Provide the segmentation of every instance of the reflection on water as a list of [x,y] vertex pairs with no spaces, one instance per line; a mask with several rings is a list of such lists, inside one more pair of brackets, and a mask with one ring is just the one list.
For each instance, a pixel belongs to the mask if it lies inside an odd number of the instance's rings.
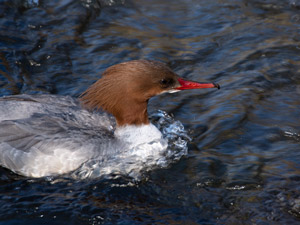
[[75,181],[66,179],[44,179],[32,180],[17,176],[2,168],[0,172],[0,219],[7,224],[41,223],[58,224],[66,222],[84,224],[173,224],[296,224],[300,219],[300,143],[300,100],[300,2],[289,0],[271,0],[239,1],[235,0],[205,1],[182,0],[172,4],[168,1],[103,0],[51,1],[14,1],[0,2],[0,95],[46,93],[77,96],[99,77],[102,71],[112,64],[139,58],[155,59],[168,63],[179,75],[194,80],[209,80],[217,82],[223,87],[220,91],[207,90],[176,93],[171,96],[162,95],[152,100],[149,105],[149,111],[160,109],[172,114],[185,125],[193,139],[189,144],[189,152],[187,156],[167,169],[157,169],[146,174],[144,182],[134,183],[128,178],[104,180]]

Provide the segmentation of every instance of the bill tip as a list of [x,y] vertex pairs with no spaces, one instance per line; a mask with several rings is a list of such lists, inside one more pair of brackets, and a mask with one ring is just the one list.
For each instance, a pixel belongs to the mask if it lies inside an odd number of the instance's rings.
[[220,89],[220,85],[217,83],[213,83],[216,88],[219,89]]

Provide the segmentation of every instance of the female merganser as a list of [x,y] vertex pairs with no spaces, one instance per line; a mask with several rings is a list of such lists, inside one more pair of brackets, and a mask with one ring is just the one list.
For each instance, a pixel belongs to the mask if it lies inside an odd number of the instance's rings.
[[[123,171],[128,174],[132,173],[135,163],[154,164],[166,153],[167,143],[158,129],[149,122],[147,111],[148,100],[152,97],[166,92],[173,93],[181,90],[220,87],[214,83],[199,83],[182,79],[163,63],[145,60],[134,60],[109,67],[103,74],[101,78],[84,92],[78,100],[70,97],[50,95],[21,95],[9,96],[0,98],[0,165],[7,168],[20,175],[31,177],[39,177],[64,174],[74,171],[82,178]],[[110,115],[95,109],[102,109],[114,116],[116,120],[116,129]]]

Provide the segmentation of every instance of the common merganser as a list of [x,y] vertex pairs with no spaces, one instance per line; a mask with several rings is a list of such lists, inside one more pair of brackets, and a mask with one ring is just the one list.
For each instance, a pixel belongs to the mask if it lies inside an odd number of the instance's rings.
[[[152,97],[166,92],[171,93],[188,89],[211,88],[220,88],[218,84],[212,83],[202,83],[184,80],[163,63],[155,61],[143,60],[134,60],[109,67],[103,74],[101,78],[84,92],[78,99],[66,96],[46,95],[21,95],[9,96],[0,98],[0,165],[9,169],[18,174],[29,177],[40,177],[64,174],[78,170],[82,177],[98,176],[104,173],[121,172],[117,170],[123,170],[130,174],[135,163],[140,160],[143,164],[157,162],[165,154],[168,144],[158,129],[149,122],[147,111],[148,100]],[[108,115],[113,115],[116,121],[116,127],[112,119]],[[112,164],[109,168],[107,164]]]

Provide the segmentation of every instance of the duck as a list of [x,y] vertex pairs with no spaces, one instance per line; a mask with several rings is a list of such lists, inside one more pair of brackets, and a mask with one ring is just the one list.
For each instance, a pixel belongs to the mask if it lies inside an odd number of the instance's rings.
[[147,110],[149,98],[165,93],[175,93],[183,90],[209,88],[220,88],[219,84],[211,82],[197,82],[183,79],[162,62],[150,60],[133,60],[111,66],[104,71],[100,79],[93,84],[77,98],[49,94],[29,95],[25,94],[0,97],[0,166],[4,167],[21,176],[36,178],[72,174],[81,178],[98,177],[104,174],[120,173],[127,174],[133,174],[145,167],[151,168],[162,162],[167,153],[168,142],[163,136],[160,130],[150,122]]

